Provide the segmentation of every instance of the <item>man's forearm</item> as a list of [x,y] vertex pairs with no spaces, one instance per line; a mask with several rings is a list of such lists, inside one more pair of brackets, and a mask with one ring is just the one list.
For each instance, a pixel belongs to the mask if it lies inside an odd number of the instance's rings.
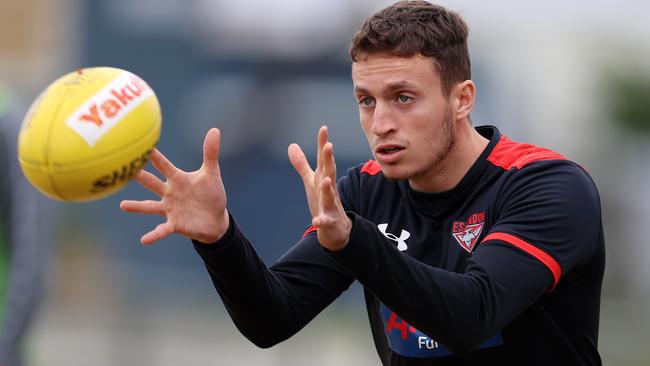
[[[470,260],[465,273],[455,273],[427,265],[398,250],[379,232],[374,224],[354,214],[350,214],[354,224],[348,246],[343,251],[331,253],[332,257],[340,263],[382,302],[407,322],[456,353],[469,352],[498,331],[542,293],[548,285],[549,275],[544,267],[533,264],[531,268],[538,273],[536,282],[520,280],[505,273],[497,274],[499,270],[492,260],[487,263]],[[500,259],[512,263],[526,259],[524,254],[502,249],[500,253],[490,253],[489,257],[504,256]],[[485,248],[491,251],[498,248]],[[507,277],[506,283],[501,277]]]
[[[219,242],[207,245],[195,242],[195,248],[204,260],[212,280],[230,315],[237,327],[247,338],[260,347],[266,348],[287,339],[298,331],[349,286],[351,279],[348,274],[313,257],[318,255],[327,260],[327,256],[318,245],[314,238],[310,238],[298,244],[269,269],[255,252],[250,243],[239,229],[232,217],[229,229]],[[329,258],[329,263],[336,263]]]

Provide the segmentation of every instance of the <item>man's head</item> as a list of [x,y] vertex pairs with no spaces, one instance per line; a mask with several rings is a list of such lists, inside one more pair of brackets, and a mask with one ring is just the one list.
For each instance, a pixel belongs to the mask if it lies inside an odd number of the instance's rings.
[[[460,16],[444,8],[421,1],[408,1],[397,3],[378,12],[365,22],[362,28],[354,37],[351,49],[353,80],[360,113],[361,124],[376,158],[388,178],[408,179],[413,183],[430,180],[437,174],[446,170],[450,154],[454,153],[458,129],[464,134],[469,127],[469,114],[473,104],[474,86],[470,78],[470,65],[467,43],[468,28]],[[466,122],[462,127],[459,122]]]
[[353,37],[350,55],[354,63],[370,54],[376,54],[381,53],[398,57],[409,58],[419,54],[431,58],[442,81],[443,92],[448,96],[453,84],[471,79],[471,66],[467,41],[469,31],[465,22],[458,14],[443,7],[423,1],[401,1],[378,12],[368,19]]

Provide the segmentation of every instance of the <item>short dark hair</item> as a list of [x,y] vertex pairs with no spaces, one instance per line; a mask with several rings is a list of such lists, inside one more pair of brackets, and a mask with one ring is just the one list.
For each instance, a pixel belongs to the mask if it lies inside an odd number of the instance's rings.
[[411,57],[420,54],[434,59],[434,64],[441,78],[443,91],[445,95],[449,94],[454,83],[462,82],[471,78],[471,66],[467,41],[469,29],[460,15],[441,6],[422,1],[400,1],[381,10],[366,20],[361,29],[354,35],[350,51],[350,56],[353,62],[357,62],[358,58],[368,54],[383,53],[399,57]]

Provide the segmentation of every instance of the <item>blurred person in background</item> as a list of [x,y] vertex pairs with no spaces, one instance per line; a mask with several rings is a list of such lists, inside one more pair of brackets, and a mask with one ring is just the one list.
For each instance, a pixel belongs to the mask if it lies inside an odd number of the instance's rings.
[[[312,170],[301,148],[294,144],[289,147],[289,159],[304,183],[313,224],[298,243],[269,268],[259,258],[229,212],[219,165],[220,131],[212,128],[205,137],[202,168],[191,173],[180,170],[156,149],[151,161],[166,181],[142,170],[135,179],[162,199],[158,201],[122,201],[123,211],[165,216],[166,221],[141,237],[142,244],[151,244],[175,232],[188,237],[204,261],[215,286],[237,328],[259,347],[270,347],[294,335],[357,280],[364,286],[367,310],[377,352],[384,365],[482,365],[486,364],[565,365],[601,365],[597,347],[601,285],[604,269],[604,245],[599,195],[589,175],[577,164],[548,149],[512,141],[493,126],[473,127],[470,118],[475,96],[467,44],[468,27],[457,13],[423,1],[398,2],[370,17],[354,37],[351,50],[353,84],[363,130],[376,160],[354,167],[337,183],[333,148],[326,126],[319,129],[316,169]],[[274,207],[259,207],[273,216]]]
[[41,210],[37,192],[29,185],[20,169],[17,158],[17,138],[20,126],[20,116],[15,114],[10,92],[0,86],[0,366],[19,366],[27,364],[24,358],[26,336],[41,302],[44,278],[45,258],[41,245],[49,240],[41,234],[39,221]]

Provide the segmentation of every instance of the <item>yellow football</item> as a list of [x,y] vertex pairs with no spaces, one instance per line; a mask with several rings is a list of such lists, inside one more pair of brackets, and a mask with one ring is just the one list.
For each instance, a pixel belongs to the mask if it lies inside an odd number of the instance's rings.
[[81,69],[63,76],[52,83],[38,96],[29,109],[23,121],[18,142],[18,158],[25,176],[40,192],[52,198],[65,201],[88,201],[102,198],[118,191],[145,165],[160,135],[162,118],[158,100],[151,87],[135,74],[120,69],[108,67],[94,67]]

